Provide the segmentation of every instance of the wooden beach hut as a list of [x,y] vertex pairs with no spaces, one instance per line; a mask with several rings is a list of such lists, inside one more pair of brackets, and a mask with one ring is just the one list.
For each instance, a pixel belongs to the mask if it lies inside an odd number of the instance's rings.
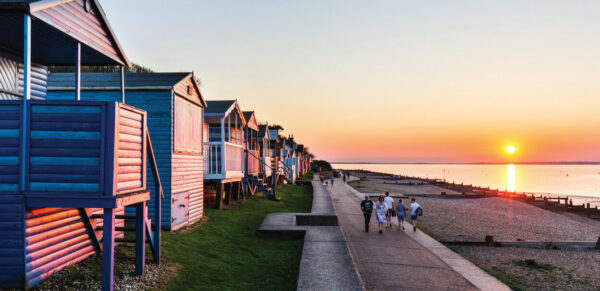
[[254,178],[259,178],[261,161],[260,158],[259,143],[258,138],[259,128],[254,111],[244,111],[243,114],[246,121],[244,128],[245,142],[246,158],[245,167],[246,165],[245,172],[246,176],[250,176]]
[[243,180],[244,184],[244,192],[247,194],[254,195],[257,191],[261,191],[267,198],[274,199],[275,197],[276,187],[270,187],[271,182],[266,175],[265,171],[271,169],[271,165],[266,163],[265,159],[260,150],[259,127],[254,111],[244,111],[243,113],[246,120],[246,124],[244,128],[245,138],[245,161],[244,176]]
[[[128,73],[124,74],[125,94],[125,103],[147,111],[148,125],[153,143],[155,156],[160,165],[159,172],[164,193],[162,204],[162,229],[175,230],[200,220],[203,214],[203,115],[206,104],[193,73],[188,72],[180,73]],[[81,100],[110,101],[119,101],[121,97],[120,89],[121,77],[120,73],[81,73]],[[73,100],[75,94],[73,84],[74,73],[50,73],[48,79],[48,100]],[[147,177],[148,187],[153,188],[152,178]],[[149,205],[154,206],[154,199],[150,199]],[[127,209],[127,214],[132,214],[133,209]]]
[[270,132],[268,128],[269,127],[268,123],[259,125],[258,140],[259,146],[260,156],[263,161],[259,170],[263,178],[267,179],[271,177],[273,172],[273,166],[271,161],[272,159],[272,150],[270,146]]
[[[148,163],[154,173],[157,166],[152,156],[151,143],[147,134],[146,111],[117,102],[80,101],[80,65],[103,65],[130,66],[98,2],[94,0],[36,1],[0,1],[0,245],[0,288],[31,288],[52,274],[91,255],[102,253],[102,290],[113,290],[114,246],[122,229],[123,207],[132,205],[136,208],[135,219],[136,273],[141,274],[144,268],[145,240],[149,236],[155,261],[159,262],[160,246],[160,232],[152,233],[147,218],[147,201],[151,197],[146,182],[146,167]],[[47,69],[49,65],[74,65],[77,72],[72,80],[76,92],[72,101],[46,101]],[[159,207],[153,211],[160,216]]]
[[207,101],[207,107],[205,111],[204,124],[204,153],[205,157],[204,162],[204,180],[205,190],[204,194],[205,204],[221,209],[224,204],[228,204],[233,199],[239,199],[242,189],[242,180],[244,177],[244,146],[245,142],[244,133],[244,128],[246,124],[245,118],[238,104],[237,100],[221,100],[217,101]]

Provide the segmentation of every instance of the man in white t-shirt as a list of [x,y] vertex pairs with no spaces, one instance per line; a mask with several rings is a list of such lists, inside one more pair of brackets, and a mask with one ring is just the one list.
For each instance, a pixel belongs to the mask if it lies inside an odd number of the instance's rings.
[[384,205],[386,209],[386,217],[388,222],[390,222],[388,225],[389,229],[392,226],[391,221],[392,214],[394,210],[394,202],[393,198],[389,196],[389,192],[386,192],[385,195],[384,201]]
[[413,231],[416,231],[418,214],[418,210],[422,207],[417,203],[416,204],[415,198],[412,198],[410,207],[411,209],[411,221],[413,225]]

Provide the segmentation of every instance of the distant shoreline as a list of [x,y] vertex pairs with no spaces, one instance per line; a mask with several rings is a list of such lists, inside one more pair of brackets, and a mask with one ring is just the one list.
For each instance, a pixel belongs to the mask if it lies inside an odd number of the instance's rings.
[[484,162],[462,163],[446,163],[424,162],[331,162],[331,164],[370,164],[393,165],[505,165],[509,164],[520,165],[600,165],[600,161],[595,161],[593,162],[517,162],[511,163],[489,162]]

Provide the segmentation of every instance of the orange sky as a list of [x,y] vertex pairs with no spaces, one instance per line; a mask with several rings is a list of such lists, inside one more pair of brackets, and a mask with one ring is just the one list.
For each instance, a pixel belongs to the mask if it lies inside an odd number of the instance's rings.
[[[422,162],[581,161],[600,161],[600,40],[598,16],[600,2],[547,0],[521,1],[335,1],[189,1],[184,5],[173,5],[160,0],[134,1],[103,0],[103,6],[131,60],[161,71],[195,71],[201,80],[204,97],[209,100],[238,98],[243,110],[255,110],[259,119],[282,125],[287,133],[309,146],[318,157],[332,161]],[[514,144],[519,152],[509,158],[503,151],[508,144]]]

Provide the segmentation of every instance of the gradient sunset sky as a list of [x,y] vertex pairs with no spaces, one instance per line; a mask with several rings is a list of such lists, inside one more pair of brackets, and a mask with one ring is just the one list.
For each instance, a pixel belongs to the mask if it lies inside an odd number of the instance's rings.
[[[195,71],[200,80],[204,97],[209,100],[238,98],[243,110],[256,110],[258,119],[280,124],[320,158],[332,161],[423,162],[592,161],[600,161],[600,1],[316,1],[228,1],[100,0],[104,10],[129,58],[156,71]],[[504,150],[511,143],[518,151],[510,157]]]

